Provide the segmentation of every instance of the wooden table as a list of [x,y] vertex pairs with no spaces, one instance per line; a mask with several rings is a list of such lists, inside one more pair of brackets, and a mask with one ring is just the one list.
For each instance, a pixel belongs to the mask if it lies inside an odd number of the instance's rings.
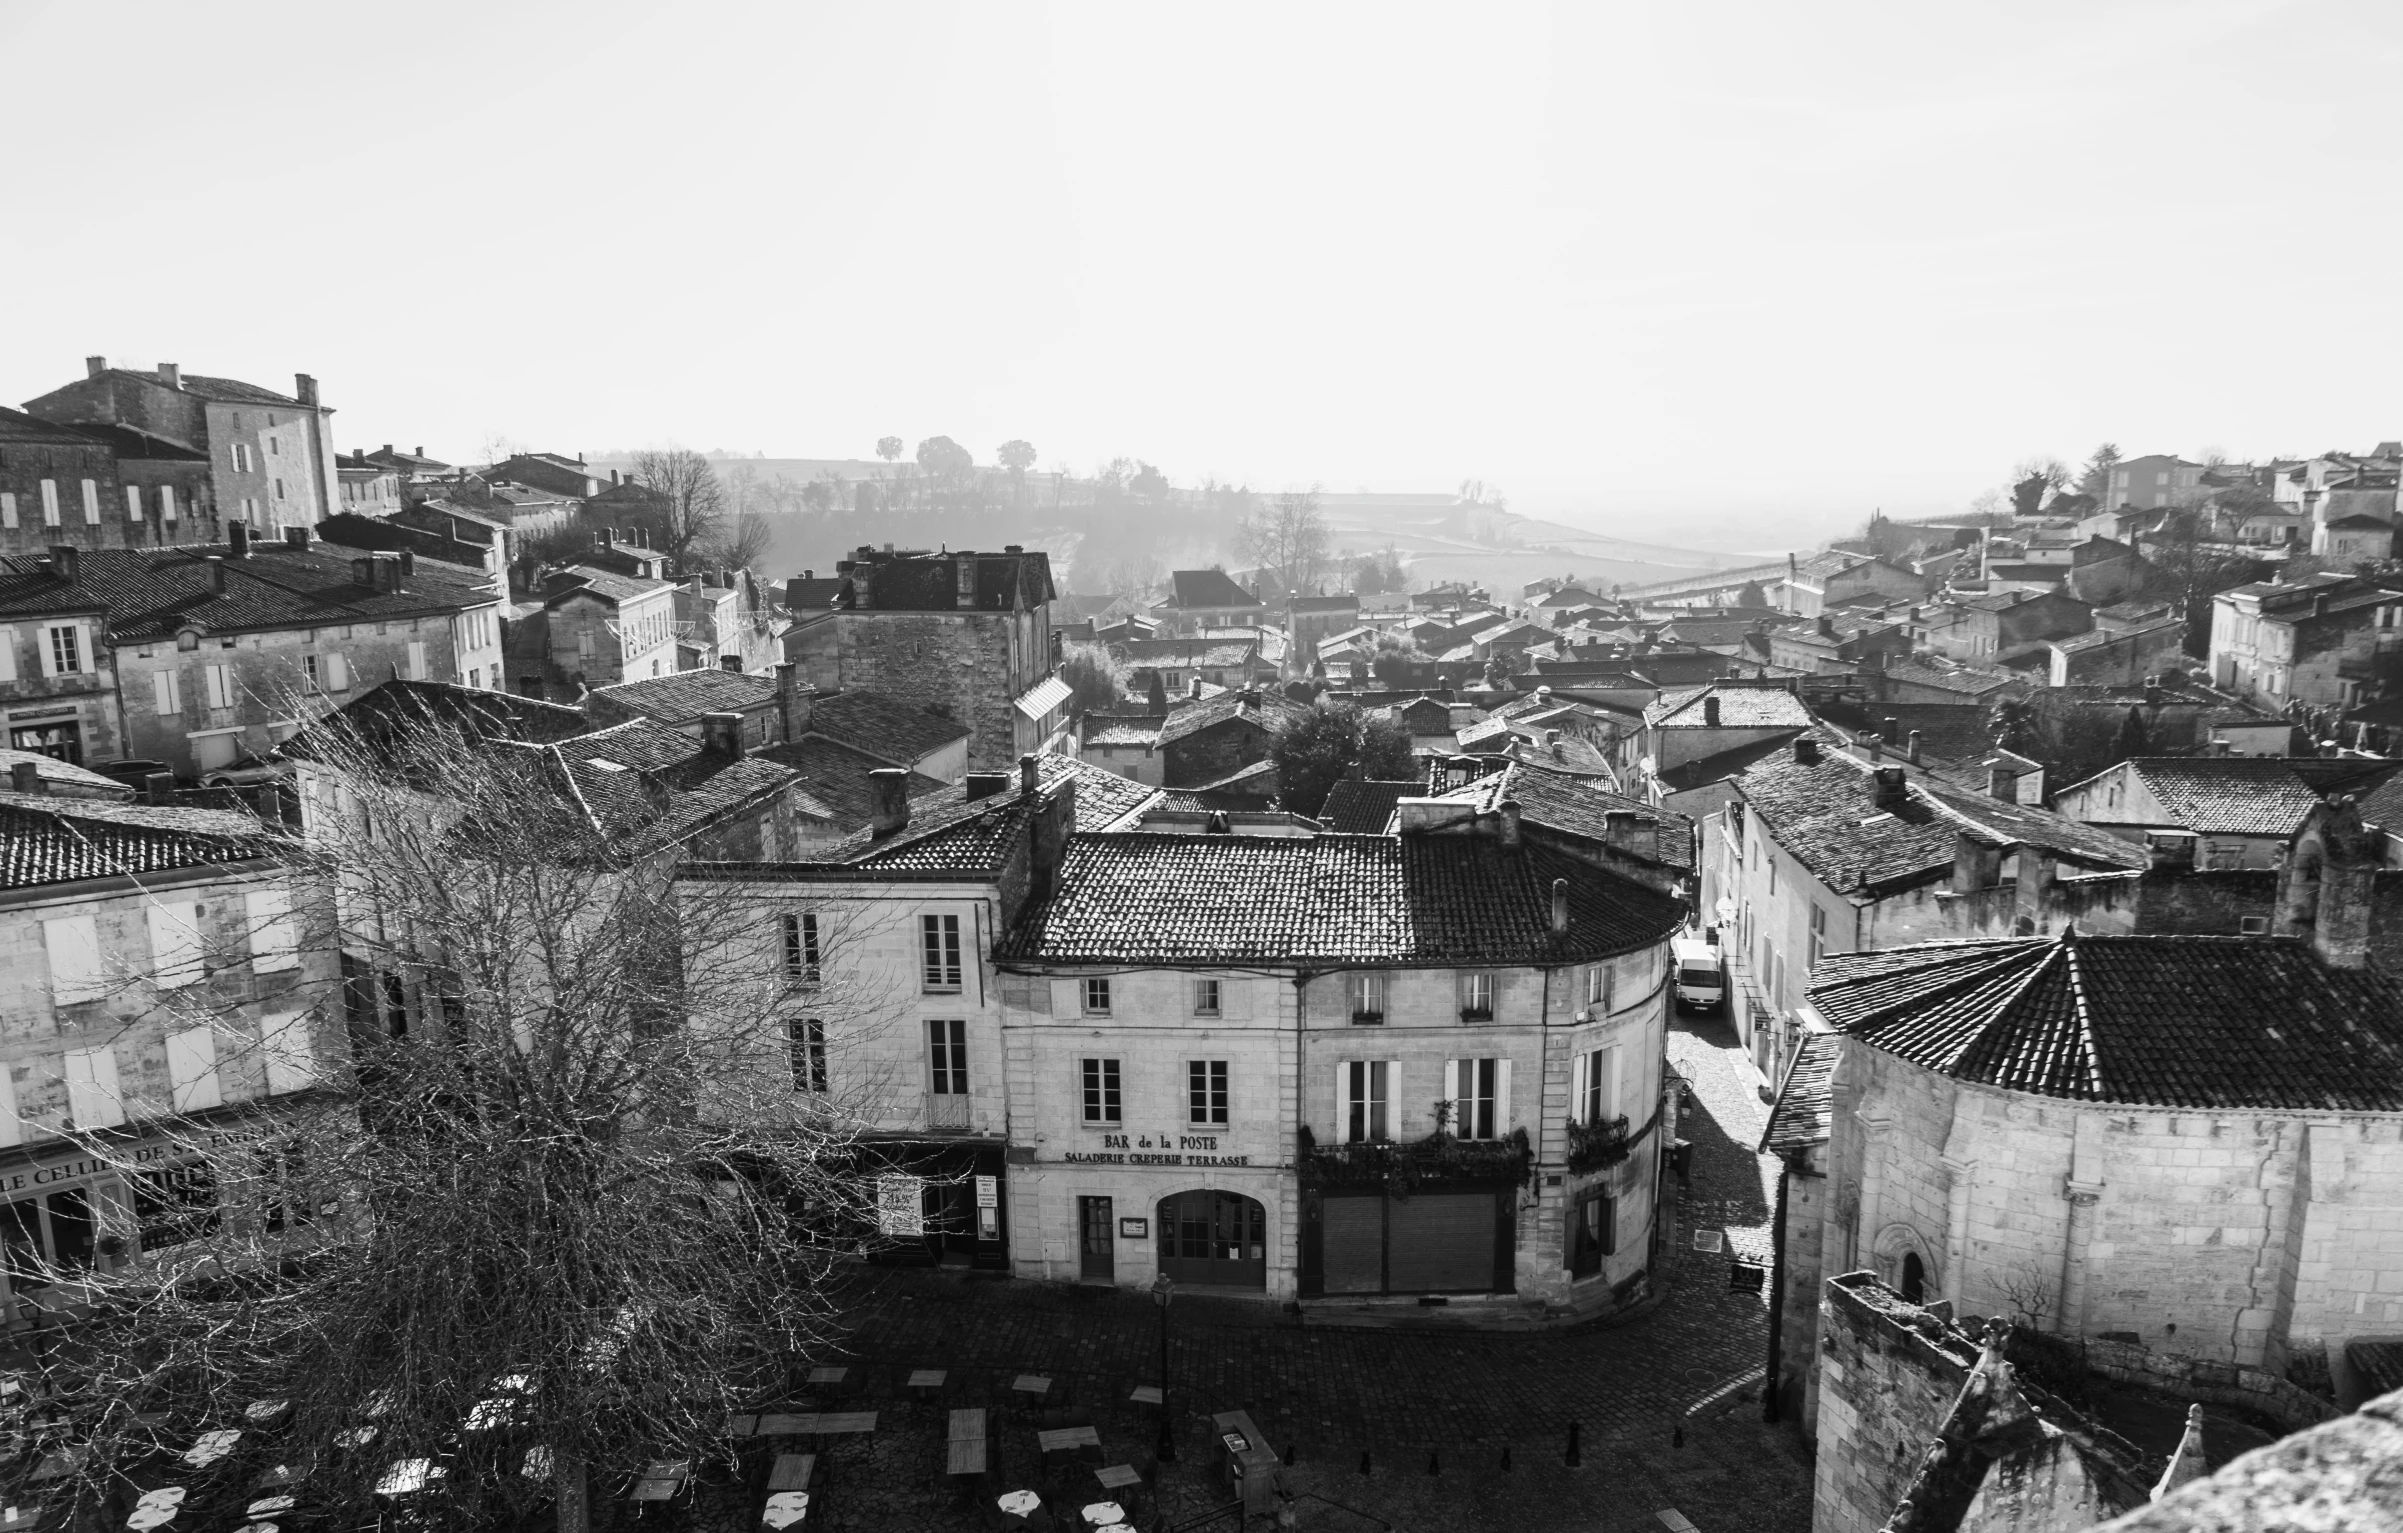
[[813,1417],[800,1418],[810,1424],[803,1429],[808,1435],[824,1435],[872,1433],[876,1430],[878,1413],[871,1411],[853,1412],[821,1413]]
[[947,1370],[935,1369],[920,1369],[912,1371],[908,1377],[906,1386],[912,1390],[933,1391],[943,1388],[947,1380]]
[[761,1417],[756,1413],[735,1413],[726,1418],[725,1433],[732,1438],[745,1438],[760,1435],[759,1428]]
[[1048,1396],[1052,1381],[1048,1376],[1020,1375],[1015,1378],[1011,1387],[1013,1394],[1028,1396],[1038,1400]]
[[811,1429],[805,1424],[815,1420],[815,1414],[768,1413],[757,1416],[754,1435],[766,1437],[800,1435]]
[[1129,1465],[1112,1465],[1095,1470],[1096,1478],[1105,1489],[1118,1490],[1136,1487],[1141,1484],[1141,1475]]
[[665,1501],[671,1499],[682,1490],[690,1472],[690,1461],[652,1461],[636,1485],[632,1498],[637,1501]]
[[1098,1454],[1099,1438],[1097,1429],[1089,1425],[1067,1427],[1041,1431],[1037,1433],[1040,1450],[1045,1454],[1091,1448]]
[[807,1490],[813,1477],[816,1454],[785,1453],[776,1456],[765,1489],[770,1493]]
[[846,1366],[820,1366],[811,1368],[807,1376],[807,1382],[814,1386],[840,1386],[845,1380],[849,1372]]
[[946,1475],[980,1475],[986,1472],[988,1461],[987,1414],[984,1408],[953,1409],[949,1414],[948,1440],[946,1446]]
[[1130,1401],[1137,1404],[1158,1405],[1163,1404],[1163,1392],[1158,1386],[1139,1385],[1133,1388],[1130,1395]]

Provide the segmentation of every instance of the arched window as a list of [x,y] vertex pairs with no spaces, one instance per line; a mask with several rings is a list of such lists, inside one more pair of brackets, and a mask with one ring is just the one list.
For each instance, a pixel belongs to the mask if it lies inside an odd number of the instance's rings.
[[1905,1252],[1902,1263],[1900,1289],[1902,1296],[1914,1305],[1924,1303],[1925,1285],[1924,1265],[1918,1251]]

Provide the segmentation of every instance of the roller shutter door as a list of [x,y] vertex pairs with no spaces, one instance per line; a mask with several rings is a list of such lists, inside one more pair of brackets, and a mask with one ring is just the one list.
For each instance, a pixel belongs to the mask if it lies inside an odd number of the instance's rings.
[[1389,1271],[1392,1292],[1482,1292],[1492,1290],[1496,1264],[1496,1194],[1489,1191],[1472,1193],[1422,1194],[1390,1203]]
[[1322,1202],[1321,1231],[1324,1293],[1379,1293],[1383,1288],[1385,1198],[1380,1195],[1326,1198]]

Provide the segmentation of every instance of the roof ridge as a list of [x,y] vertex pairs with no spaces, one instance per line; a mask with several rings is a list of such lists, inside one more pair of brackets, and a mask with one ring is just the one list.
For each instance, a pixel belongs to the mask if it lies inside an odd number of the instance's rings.
[[[1905,1009],[1920,1008],[1986,981],[2018,959],[2024,939],[2006,939],[1988,944],[1969,939],[1959,943],[1962,947],[1991,945],[2001,949],[2006,941],[2010,948],[1995,953],[1991,961],[1974,965],[1964,965],[1958,973],[1933,988],[1918,990],[1883,1007],[1864,1013],[1839,1029],[1848,1033],[1857,1028],[1869,1029],[1861,1035],[1872,1042],[1875,1027],[1892,1020]],[[1894,970],[1879,970],[1870,977],[1881,980],[1888,977]],[[1956,1061],[1969,1045],[1965,1044],[1950,1057]],[[2012,991],[2014,998],[2024,985]]]

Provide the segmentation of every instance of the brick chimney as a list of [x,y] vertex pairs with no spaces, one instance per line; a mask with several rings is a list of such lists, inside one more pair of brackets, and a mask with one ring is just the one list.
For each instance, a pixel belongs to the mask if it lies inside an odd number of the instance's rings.
[[304,407],[315,409],[319,403],[317,380],[313,376],[299,372],[295,377],[297,401]]
[[702,720],[703,740],[707,749],[715,754],[737,757],[744,755],[743,738],[743,714],[735,711],[714,711],[704,715]]
[[1720,726],[1720,700],[1716,692],[1706,695],[1703,699],[1703,722],[1705,727],[1716,728]]
[[793,662],[785,661],[775,665],[776,688],[782,739],[788,741],[798,740],[808,730],[813,709],[813,694],[802,692],[797,683],[798,666]]
[[900,768],[879,768],[870,771],[871,809],[870,827],[873,835],[880,837],[891,834],[906,826],[909,812],[907,794],[908,770]]
[[159,383],[171,389],[181,390],[180,369],[178,364],[166,362],[157,363],[156,373]]
[[10,771],[12,790],[22,794],[42,794],[48,790],[41,776],[38,762],[27,760],[19,760],[11,763]]
[[107,360],[105,356],[87,356],[87,379],[96,379],[107,370]]
[[1908,801],[1907,773],[1901,766],[1882,766],[1875,768],[1871,774],[1872,803],[1875,810],[1881,812],[1891,812],[1900,808]]
[[228,557],[237,560],[250,558],[250,540],[251,530],[247,522],[237,520],[228,523]]

